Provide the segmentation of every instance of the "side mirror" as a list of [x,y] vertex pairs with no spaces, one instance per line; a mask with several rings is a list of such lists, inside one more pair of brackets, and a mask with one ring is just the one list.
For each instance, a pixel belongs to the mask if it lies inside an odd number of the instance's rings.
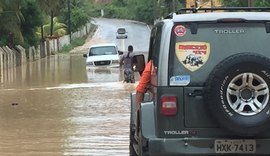
[[134,55],[133,60],[133,64],[135,68],[134,69],[135,72],[139,72],[140,76],[143,72],[145,67],[145,59],[143,54],[139,54],[141,55]]
[[83,54],[83,57],[87,57],[87,54]]
[[123,55],[123,51],[118,51],[119,56],[120,55]]

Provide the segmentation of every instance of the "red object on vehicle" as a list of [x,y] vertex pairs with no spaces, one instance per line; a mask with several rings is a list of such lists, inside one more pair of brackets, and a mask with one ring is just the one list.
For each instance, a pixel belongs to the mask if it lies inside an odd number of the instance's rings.
[[162,115],[169,116],[176,115],[177,111],[177,100],[176,96],[164,96],[159,100],[161,101],[161,105],[160,112]]

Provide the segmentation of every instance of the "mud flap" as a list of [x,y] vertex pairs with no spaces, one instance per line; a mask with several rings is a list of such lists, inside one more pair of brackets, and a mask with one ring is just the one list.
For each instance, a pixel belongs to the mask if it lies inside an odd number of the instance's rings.
[[146,103],[142,103],[140,109],[140,125],[141,129],[142,137],[147,140],[149,138],[151,138],[155,137],[155,128],[154,111],[155,108],[153,102],[144,102]]

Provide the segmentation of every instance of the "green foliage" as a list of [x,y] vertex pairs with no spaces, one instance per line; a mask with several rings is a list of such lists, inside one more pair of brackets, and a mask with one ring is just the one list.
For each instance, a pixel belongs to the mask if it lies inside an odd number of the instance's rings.
[[74,47],[70,44],[66,45],[63,46],[61,51],[59,52],[62,53],[67,53],[73,49]]
[[108,4],[104,6],[104,17],[111,18],[121,18],[123,19],[128,18],[127,14],[128,12],[126,8],[122,7],[118,7],[113,5]]
[[74,47],[79,46],[81,46],[85,43],[85,39],[83,38],[77,38],[71,41],[71,45]]
[[[67,5],[68,0],[0,0],[0,32],[1,36],[0,43],[1,45],[5,45],[12,40],[12,43],[24,45],[24,46],[35,45],[38,43],[41,38],[41,30],[42,24],[49,28],[49,33],[54,35],[59,36],[66,34],[68,22]],[[92,7],[91,3],[88,3],[89,0],[70,0],[71,4],[71,30],[74,31],[78,30],[87,23],[88,23],[90,19],[90,12],[92,12],[88,9]],[[47,27],[44,33],[48,34]],[[60,20],[56,20],[58,15]],[[39,31],[39,36],[35,33]],[[7,39],[3,37],[8,35]],[[50,16],[49,20],[45,19]]]
[[[16,44],[31,45],[36,45],[41,38],[34,33],[40,31],[42,25],[47,25],[51,33],[58,36],[65,34],[70,31],[74,32],[80,29],[91,20],[91,17],[101,17],[101,10],[104,10],[104,17],[136,20],[152,24],[156,19],[164,17],[168,15],[168,13],[175,11],[185,5],[186,0],[174,0],[176,1],[168,0],[112,0],[112,3],[96,3],[95,0],[0,0],[0,44],[7,44],[10,40],[10,36],[14,35],[14,41]],[[248,0],[221,0],[224,6],[248,6]],[[270,6],[270,0],[254,0],[254,6]],[[70,17],[68,11],[68,2],[70,2]],[[46,27],[44,33],[48,34]],[[50,15],[51,19],[45,19]],[[70,27],[70,30],[66,29]],[[202,0],[203,2],[207,0]]]
[[96,8],[91,12],[96,16],[100,16],[100,9],[104,10],[104,17],[109,18],[115,18],[126,19],[137,20],[148,23],[153,23],[154,19],[157,17],[156,12],[157,4],[156,0],[146,0],[148,1],[142,0],[113,0],[112,3],[107,4],[99,6],[98,4]]
[[41,11],[40,11],[39,7],[35,1],[36,0],[26,0],[26,1],[21,10],[25,20],[22,22],[21,27],[22,34],[24,38],[24,44],[23,42],[24,47],[26,47],[36,45],[39,43],[40,37],[36,35],[36,30],[42,23],[44,18]]
[[222,0],[222,4],[227,7],[241,7],[248,6],[248,1],[246,0]]
[[[59,22],[57,17],[54,17],[53,20],[53,36],[60,37],[65,35],[66,34],[67,34],[66,28],[67,26],[63,23],[61,23]],[[50,36],[51,24],[52,23],[48,23],[44,25],[43,26],[43,33],[45,37],[46,37]],[[40,29],[37,33],[39,36],[40,38],[41,36]]]
[[0,43],[0,47],[2,47],[6,45],[7,45],[8,40],[8,36],[3,34],[1,34]]
[[94,7],[90,8],[91,16],[93,17],[97,17],[101,16],[101,10],[104,10],[104,17],[109,18],[114,18],[127,19],[136,20],[150,24],[153,24],[154,20],[166,16],[170,13],[182,7],[185,0],[175,0],[175,4],[172,4],[172,0],[140,0],[113,0],[112,3],[104,4],[94,4],[93,2],[93,6]]
[[[227,7],[247,7],[248,5],[248,0],[222,0],[222,5],[226,6]],[[270,6],[270,1],[268,0],[253,0],[255,8],[257,6],[265,7]]]
[[73,40],[72,39],[71,44],[65,45],[63,47],[61,51],[61,53],[67,53],[73,49],[74,47],[81,46],[85,43],[85,39],[83,38],[77,38]]
[[22,0],[14,0],[10,1],[4,0],[0,0],[1,8],[2,8],[0,16],[0,32],[7,35],[10,34],[12,34],[13,38],[15,37],[16,38],[18,42],[22,43],[23,41],[22,33],[21,30],[20,26],[21,24],[24,20],[24,18],[21,12],[21,7],[24,3],[26,1]]
[[256,6],[267,7],[269,7],[270,5],[270,1],[268,0],[258,0],[260,1],[257,0],[255,3]]
[[[71,44],[65,45],[62,47],[61,53],[67,53],[73,49],[74,47],[81,46],[85,43],[85,39],[84,37],[82,38],[77,38],[71,41]],[[91,28],[89,34],[89,35],[93,35],[97,28],[97,26],[93,24],[91,24]]]
[[72,17],[71,20],[71,31],[76,31],[83,27],[89,20],[89,17],[85,11],[80,8],[80,7],[77,6],[73,8],[71,12]]
[[156,5],[157,7],[156,0],[150,0],[146,1],[142,0],[137,0],[137,5],[135,7],[136,13],[135,20],[137,20],[145,22],[149,24],[153,24],[154,21],[157,17],[157,15],[155,11]]
[[70,27],[70,31],[73,32],[80,30],[86,24],[90,21],[91,17],[89,8],[91,8],[90,3],[86,3],[89,1],[85,0],[70,0],[70,26],[69,23],[69,18],[68,5],[67,1],[65,2],[63,7],[61,8],[59,16],[59,19],[65,23],[66,25]]
[[54,29],[53,31],[54,25],[53,27],[54,22],[53,20],[59,13],[60,8],[62,7],[62,3],[66,2],[64,1],[66,0],[36,0],[40,6],[41,9],[49,16],[50,16],[50,36],[53,36]]

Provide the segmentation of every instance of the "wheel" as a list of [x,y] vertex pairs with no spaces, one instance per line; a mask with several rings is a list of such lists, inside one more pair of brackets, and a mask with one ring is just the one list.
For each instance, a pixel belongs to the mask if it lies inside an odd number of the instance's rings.
[[269,96],[270,74],[270,59],[257,54],[241,53],[229,57],[217,65],[209,75],[204,92],[204,101],[207,105],[211,113],[220,125],[233,132],[236,134],[241,135],[250,136],[258,134],[270,128],[270,107]]
[[[137,149],[136,148],[137,155],[135,156],[149,156],[148,148],[148,144],[147,140],[144,139],[142,135],[141,128],[139,125],[140,125],[141,118],[137,116],[137,126],[139,126],[134,129],[136,129],[134,133],[134,135],[138,136],[137,137],[137,140],[133,139],[136,141]],[[138,112],[137,112],[138,114],[140,113]]]
[[134,150],[133,144],[137,142],[136,141],[134,137],[135,132],[136,131],[132,130],[132,126],[130,124],[130,128],[129,143],[129,155],[132,156],[138,156],[136,153],[135,148]]
[[138,147],[139,151],[137,152],[139,152],[139,156],[149,156],[147,144],[147,141],[143,139],[142,134],[140,129],[138,133],[139,136],[138,141],[139,139],[138,143],[139,149]]
[[129,139],[129,155],[132,156],[138,156],[134,148],[134,145],[137,145],[137,142],[135,138],[135,134],[136,128],[135,129],[136,125],[133,123],[133,119],[132,117],[133,113],[137,113],[135,112],[131,112],[135,110],[131,109],[134,107],[132,106],[136,103],[131,102],[131,106],[130,119],[130,124]]

